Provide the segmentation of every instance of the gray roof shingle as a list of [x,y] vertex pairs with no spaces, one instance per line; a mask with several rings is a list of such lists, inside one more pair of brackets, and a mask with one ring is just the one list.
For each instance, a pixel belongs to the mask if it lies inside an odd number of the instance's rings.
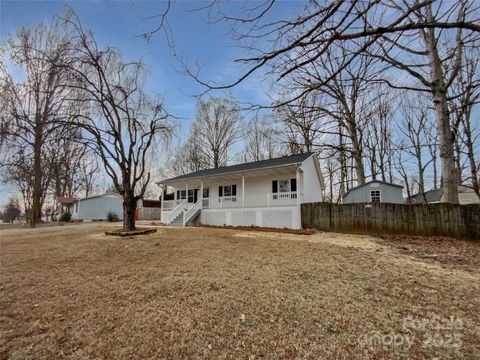
[[182,180],[212,176],[247,171],[258,170],[273,167],[291,165],[301,163],[314,154],[312,153],[305,153],[303,154],[299,154],[293,155],[272,159],[258,161],[216,168],[197,171],[161,181],[157,183],[177,181],[175,180]]
[[420,193],[412,196],[408,199],[413,203],[425,203],[438,202],[441,200],[443,193],[443,189],[431,189],[433,190],[425,191],[424,196]]

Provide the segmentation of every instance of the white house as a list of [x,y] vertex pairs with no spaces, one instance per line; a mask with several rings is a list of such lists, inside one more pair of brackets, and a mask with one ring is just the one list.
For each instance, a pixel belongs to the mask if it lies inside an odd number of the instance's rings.
[[301,228],[300,209],[301,203],[322,201],[322,179],[317,155],[311,153],[307,153],[253,162],[194,172],[158,182],[158,186],[174,188],[175,200],[162,201],[161,220],[168,225],[184,226],[194,221],[209,225],[258,226],[284,228]]
[[72,218],[76,220],[106,220],[108,212],[114,212],[121,220],[123,217],[123,199],[120,195],[113,193],[105,193],[107,194],[98,195],[80,199],[74,204],[73,209]]

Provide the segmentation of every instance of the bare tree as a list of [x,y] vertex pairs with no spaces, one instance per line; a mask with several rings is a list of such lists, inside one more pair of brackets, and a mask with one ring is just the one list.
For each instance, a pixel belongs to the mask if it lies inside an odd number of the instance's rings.
[[[83,142],[81,130],[73,126],[65,127],[62,137],[57,140],[52,156],[51,168],[52,174],[52,185],[54,196],[74,197],[81,191],[84,184],[81,178],[81,165],[84,160],[91,151]],[[92,156],[89,156],[89,160],[92,161]]]
[[79,161],[76,171],[77,182],[79,186],[79,190],[87,197],[91,196],[98,183],[97,181],[99,173],[99,166],[96,155],[91,152],[87,152]]
[[249,123],[247,127],[246,143],[245,148],[244,161],[256,161],[274,158],[279,154],[279,151],[276,137],[278,137],[277,131],[274,127],[270,125],[270,117],[259,117],[255,116]]
[[291,142],[299,147],[299,152],[312,152],[314,149],[314,145],[322,134],[320,130],[321,122],[319,118],[322,114],[320,110],[319,97],[312,94],[296,101],[281,106],[276,109],[275,114],[283,125],[284,133],[286,136],[286,142]]
[[[65,129],[64,124],[68,122],[74,114],[74,110],[70,105],[68,100],[76,90],[69,86],[73,80],[64,68],[73,62],[69,52],[71,38],[64,28],[62,22],[57,19],[48,24],[41,23],[30,28],[22,28],[15,37],[11,36],[7,38],[5,52],[2,52],[0,71],[2,113],[0,127],[2,138],[2,151],[12,156],[2,161],[8,168],[14,179],[20,187],[24,197],[28,196],[29,220],[32,227],[40,221],[43,203],[52,178],[52,159],[55,152],[55,146],[62,137]],[[14,78],[6,65],[5,54],[9,61],[24,70],[25,78],[21,80]]]
[[199,100],[197,105],[196,118],[192,130],[198,140],[200,150],[209,167],[217,168],[221,166],[225,166],[228,162],[232,145],[241,137],[242,121],[239,108],[237,104],[233,99],[217,97],[212,97],[206,100]]
[[174,158],[169,162],[169,168],[173,173],[175,175],[182,175],[188,173],[197,171],[208,168],[208,162],[204,156],[201,149],[200,140],[195,127],[192,127],[190,131],[190,135],[187,142],[177,148]]
[[410,175],[410,171],[408,171],[406,167],[406,163],[410,158],[407,159],[406,153],[400,143],[399,149],[394,154],[394,158],[393,162],[398,174],[403,181],[405,188],[407,197],[407,201],[410,201],[410,199],[413,195],[415,191],[414,184],[414,178]]
[[125,62],[118,51],[110,48],[103,49],[99,47],[92,33],[84,31],[78,19],[66,21],[73,29],[78,40],[76,48],[72,50],[76,56],[76,64],[67,69],[82,84],[78,87],[85,95],[81,102],[89,106],[90,113],[78,117],[77,125],[86,132],[85,138],[90,147],[94,149],[103,163],[106,172],[111,179],[115,188],[123,198],[123,229],[128,230],[135,230],[134,212],[138,200],[143,197],[150,178],[148,159],[153,146],[158,145],[157,140],[165,139],[170,135],[172,127],[169,122],[170,116],[166,111],[161,99],[153,100],[142,90],[146,79],[144,68],[140,62]]
[[[326,52],[324,57],[318,59],[298,73],[301,84],[308,84],[323,83],[325,78],[329,78],[336,73],[336,77],[317,91],[327,98],[324,105],[319,109],[330,123],[340,126],[330,129],[326,127],[322,132],[336,134],[335,131],[340,131],[343,137],[341,151],[348,152],[354,163],[357,185],[365,184],[366,176],[364,161],[366,151],[364,137],[364,131],[372,121],[373,115],[376,111],[375,106],[375,97],[371,95],[378,90],[374,82],[378,74],[376,66],[376,61],[371,58],[363,56],[358,57],[348,64],[343,64],[350,50],[347,46],[340,46],[338,49]],[[344,69],[340,72],[336,72],[339,67]]]
[[33,198],[32,194],[34,186],[34,174],[32,165],[33,159],[30,157],[26,157],[21,153],[6,155],[4,152],[2,163],[2,183],[11,184],[18,189],[22,197],[24,210],[30,222],[30,216],[32,212],[32,206]]
[[[430,110],[425,100],[419,97],[406,97],[402,103],[401,112],[403,120],[397,125],[403,136],[399,147],[404,151],[407,156],[412,159],[415,164],[417,172],[416,180],[418,187],[418,191],[423,197],[426,191],[425,180],[425,171],[434,160],[430,155],[427,150],[428,145],[434,140],[434,135],[432,138],[432,128],[435,129],[435,124],[429,116]],[[408,162],[408,160],[403,160],[404,164],[401,165],[405,168],[405,161]]]
[[390,89],[382,87],[374,87],[372,91],[374,95],[372,99],[373,111],[369,122],[364,130],[366,133],[364,139],[370,166],[371,179],[376,179],[378,175],[385,182],[393,182],[393,135],[392,126],[394,117],[393,113],[396,106],[395,94]]

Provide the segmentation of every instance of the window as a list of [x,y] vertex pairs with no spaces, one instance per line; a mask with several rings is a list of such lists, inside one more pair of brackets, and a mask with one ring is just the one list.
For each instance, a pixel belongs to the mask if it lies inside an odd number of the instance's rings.
[[209,198],[209,188],[204,188],[203,191],[203,198]]
[[236,185],[229,185],[225,186],[219,186],[219,190],[218,191],[219,197],[227,197],[226,201],[231,199],[232,203],[236,201]]
[[[272,183],[272,187],[273,199],[284,198],[286,197],[295,198],[297,197],[296,193],[297,189],[296,179],[287,179],[283,180],[273,180]],[[279,193],[292,193],[290,194],[277,194]]]
[[380,190],[371,190],[371,202],[374,203],[380,203],[381,201],[381,194]]
[[231,185],[229,186],[224,186],[223,189],[223,196],[231,196],[232,194],[232,187]]
[[181,190],[183,191],[177,190],[177,198],[175,199],[179,200],[182,199],[180,200],[186,199],[186,190]]
[[219,197],[236,196],[236,185],[229,185],[227,186],[219,186]]
[[194,190],[188,190],[188,203],[193,203],[194,201]]
[[278,182],[279,192],[290,192],[290,180],[279,180]]

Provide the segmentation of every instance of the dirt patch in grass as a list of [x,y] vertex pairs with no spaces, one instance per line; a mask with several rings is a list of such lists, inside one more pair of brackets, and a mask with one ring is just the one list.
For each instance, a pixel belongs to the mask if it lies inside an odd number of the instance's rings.
[[409,236],[402,235],[386,235],[380,237],[380,243],[394,247],[401,253],[410,255],[427,260],[431,260],[446,264],[463,265],[472,266],[475,268],[480,268],[480,241],[453,239],[455,238],[443,237]]
[[121,236],[119,237],[135,236],[151,234],[157,232],[157,229],[147,228],[141,227],[137,227],[137,229],[135,230],[128,231],[124,231],[123,228],[117,228],[112,230],[106,231],[105,230],[105,235],[112,236]]
[[207,225],[202,224],[198,225],[190,225],[193,227],[198,227],[214,229],[230,229],[246,231],[255,231],[264,232],[283,233],[288,234],[305,235],[311,235],[315,233],[315,231],[311,229],[300,229],[278,228],[267,227],[247,226],[231,226],[229,225],[223,226]]
[[[158,228],[157,233],[133,238],[120,238],[103,235],[108,226],[91,225],[50,229],[46,231],[10,231],[1,237],[0,295],[0,359],[80,359],[91,358],[114,359],[396,359],[474,359],[480,357],[480,275],[453,263],[441,264],[410,256],[367,236],[320,233],[309,236],[290,234],[199,228]],[[461,320],[462,326],[451,330],[431,329],[432,322],[451,317]],[[415,328],[407,321],[423,321],[427,328]],[[390,334],[398,337],[395,345],[388,342]],[[428,342],[434,335],[436,343]]]

